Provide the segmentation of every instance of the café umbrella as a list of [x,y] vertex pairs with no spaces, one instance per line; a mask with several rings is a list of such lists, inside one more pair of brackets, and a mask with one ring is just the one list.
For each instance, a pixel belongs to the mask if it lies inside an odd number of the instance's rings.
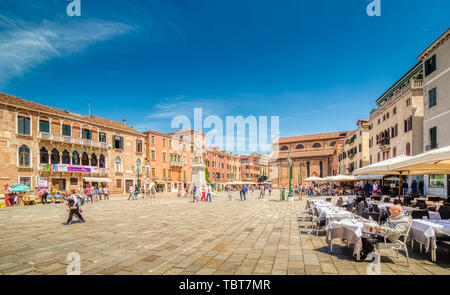
[[11,190],[14,192],[21,192],[26,191],[31,189],[27,186],[23,184],[14,184],[12,185],[11,186]]

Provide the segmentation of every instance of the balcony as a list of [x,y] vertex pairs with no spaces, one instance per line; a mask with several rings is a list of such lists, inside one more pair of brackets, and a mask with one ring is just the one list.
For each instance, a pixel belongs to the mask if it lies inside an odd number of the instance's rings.
[[390,138],[383,138],[381,139],[377,142],[379,146],[379,147],[382,151],[389,150],[390,148]]
[[423,87],[423,80],[413,80],[411,79],[402,85],[402,87],[396,90],[390,97],[386,98],[386,100],[379,105],[377,109],[372,110],[369,117],[372,118],[378,114],[378,113],[382,112],[390,106],[406,93],[411,90],[418,89],[422,89]]
[[180,168],[184,166],[184,165],[186,165],[181,162],[171,161],[170,164],[171,167],[180,167]]
[[61,172],[76,173],[80,173],[97,174],[106,175],[110,172],[108,168],[101,168],[93,166],[70,165],[68,164],[40,164],[39,167],[39,171],[44,172]]
[[82,146],[99,148],[103,149],[107,149],[109,145],[105,142],[92,141],[92,140],[76,138],[69,136],[62,135],[58,134],[54,134],[43,132],[39,132],[37,137],[41,140],[46,140],[50,141],[57,142],[72,144],[82,145]]

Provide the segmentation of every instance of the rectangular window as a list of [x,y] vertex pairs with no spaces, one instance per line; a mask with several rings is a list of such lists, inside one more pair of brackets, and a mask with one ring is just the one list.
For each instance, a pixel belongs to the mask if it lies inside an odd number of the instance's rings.
[[70,178],[70,185],[78,185],[78,178]]
[[427,76],[434,72],[436,69],[436,55],[433,55],[431,58],[425,61],[425,76]]
[[122,188],[122,183],[121,179],[116,179],[116,188]]
[[71,136],[71,126],[69,125],[63,125],[62,128],[62,135],[65,136]]
[[169,148],[172,148],[172,140],[169,140]]
[[362,152],[362,144],[359,144],[359,152]]
[[39,131],[42,132],[49,133],[50,131],[50,125],[49,121],[41,120],[39,122]]
[[151,136],[151,144],[155,144],[155,136]]
[[92,131],[88,129],[83,129],[82,132],[82,138],[88,140],[92,140]]
[[444,184],[445,176],[443,175],[429,175],[429,187],[432,188],[444,188]]
[[430,91],[429,92],[429,106],[430,108],[436,105],[437,103],[437,92],[436,88],[435,88]]
[[114,149],[119,149],[123,150],[124,147],[123,142],[123,137],[119,136],[113,136],[113,145]]
[[163,152],[163,156],[162,154],[163,158],[163,162],[166,162],[166,152]]
[[166,145],[166,140],[167,139],[163,138],[163,147],[167,146]]
[[99,135],[99,142],[103,142],[106,143],[106,133],[100,132]]
[[32,184],[31,181],[32,181],[31,177],[20,177],[19,179],[19,183],[27,186],[30,188],[32,188]]
[[156,159],[156,152],[157,151],[153,150],[151,152],[151,160],[155,161]]
[[156,178],[156,168],[152,168],[152,177],[155,178]]
[[431,146],[430,148],[432,149],[437,148],[437,127],[434,127],[430,129],[430,142]]
[[142,153],[142,141],[140,140],[136,140],[136,152],[141,153]]
[[18,119],[18,133],[24,135],[30,135],[30,118],[21,116],[19,116]]

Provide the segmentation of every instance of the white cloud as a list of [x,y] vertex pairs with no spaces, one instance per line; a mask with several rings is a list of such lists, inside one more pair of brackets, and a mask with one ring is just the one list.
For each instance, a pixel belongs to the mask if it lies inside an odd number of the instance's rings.
[[0,37],[0,84],[4,84],[9,80],[15,77],[20,76],[28,72],[37,66],[57,57],[61,57],[80,52],[89,46],[102,41],[106,41],[135,29],[133,26],[120,23],[90,20],[88,21],[76,22],[69,24],[65,24],[45,21],[39,24],[23,23],[19,23],[2,30]]

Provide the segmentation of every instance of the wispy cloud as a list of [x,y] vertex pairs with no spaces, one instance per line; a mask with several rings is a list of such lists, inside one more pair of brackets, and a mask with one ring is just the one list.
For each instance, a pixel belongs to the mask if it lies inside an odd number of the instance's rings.
[[37,66],[42,64],[54,58],[66,56],[83,51],[88,47],[98,42],[105,41],[124,34],[137,28],[126,24],[97,20],[92,20],[77,22],[70,24],[64,24],[55,22],[47,21],[38,24],[32,23],[26,23],[19,21],[14,22],[3,17],[3,27],[7,24],[15,23],[12,25],[8,25],[1,31],[0,38],[0,85],[5,83],[15,77],[20,76],[30,71]]

